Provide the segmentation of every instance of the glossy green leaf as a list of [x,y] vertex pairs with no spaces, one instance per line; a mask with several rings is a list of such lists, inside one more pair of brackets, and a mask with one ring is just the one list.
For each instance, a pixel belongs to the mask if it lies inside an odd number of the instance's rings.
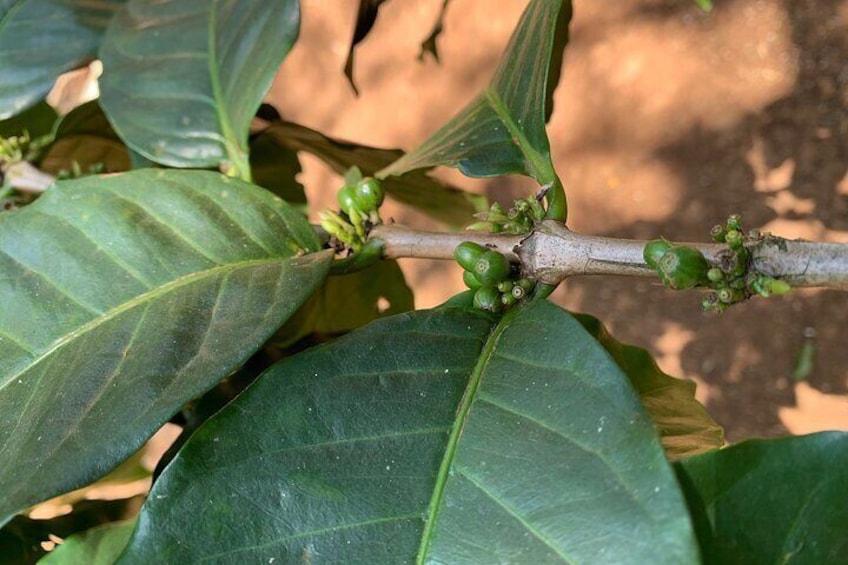
[[395,261],[381,261],[366,269],[351,274],[329,277],[324,284],[289,320],[278,332],[274,341],[277,346],[291,345],[310,334],[325,338],[349,332],[379,318],[407,312],[414,308],[414,300],[412,292],[406,284],[403,273]]
[[562,4],[558,17],[554,33],[553,44],[551,52],[551,58],[549,64],[545,98],[545,123],[549,122],[554,109],[554,103],[553,96],[560,80],[565,49],[570,39],[570,24],[573,14],[572,4],[571,0],[566,0]]
[[[403,154],[401,150],[382,149],[335,140],[309,128],[288,122],[273,122],[264,133],[274,139],[281,146],[313,154],[323,161],[339,174],[343,174],[352,166],[358,166],[365,175],[372,176],[379,170],[400,158]],[[450,187],[427,175],[425,171],[415,171],[398,177],[388,178],[383,181],[383,186],[390,197],[402,203],[413,207],[448,225],[456,227],[468,224],[475,213],[485,210],[488,206],[485,198]]]
[[91,166],[102,165],[105,172],[120,172],[130,169],[131,163],[128,149],[114,131],[100,107],[97,101],[91,101],[76,108],[63,117],[56,128],[54,141],[47,149],[39,164],[40,168],[54,175],[62,170],[71,170],[75,161],[85,173]]
[[647,350],[618,342],[596,318],[578,313],[577,318],[584,327],[608,352],[628,377],[657,429],[667,455],[671,460],[695,455],[725,446],[724,430],[711,418],[704,407],[695,398],[695,382],[672,377],[662,372]]
[[25,111],[10,118],[0,121],[0,137],[20,136],[26,131],[33,138],[52,133],[56,121],[58,117],[54,109],[43,100]]
[[43,99],[50,90],[60,74],[78,67],[94,57],[103,31],[109,23],[114,13],[127,0],[99,0],[95,2],[88,0],[0,0],[0,99],[0,120],[15,115]]
[[135,520],[101,526],[70,537],[39,561],[39,565],[112,565],[123,550],[135,526]]
[[568,0],[532,0],[512,36],[491,84],[462,111],[417,148],[377,174],[381,178],[405,173],[417,169],[444,165],[457,167],[466,175],[476,177],[500,176],[507,174],[527,174],[542,184],[554,183],[556,177],[551,160],[549,144],[545,127],[549,77],[551,73],[551,61],[560,62],[562,58],[552,57],[558,29],[568,26],[572,7]]
[[0,565],[17,565],[34,563],[47,552],[41,545],[42,541],[50,541],[50,535],[65,539],[76,533],[85,531],[106,524],[135,518],[143,500],[142,495],[127,499],[111,500],[85,500],[74,503],[71,512],[49,519],[33,519],[20,515],[15,517],[0,530]]
[[116,16],[103,40],[100,53],[104,66],[101,88],[102,105],[117,131],[129,146],[153,161],[174,167],[231,167],[245,179],[249,176],[247,149],[249,125],[279,66],[298,36],[300,15],[298,0],[212,0],[201,2],[194,0],[132,0]]
[[594,563],[600,558],[609,563],[691,563],[697,560],[697,549],[682,497],[650,422],[626,378],[603,350],[570,315],[543,300],[513,311],[498,323],[481,312],[449,307],[383,319],[338,340],[278,363],[230,405],[199,429],[157,481],[121,563],[183,562],[191,560],[292,563],[313,562],[361,563],[462,563]]
[[793,564],[821,565],[843,563],[848,553],[848,433],[840,432],[826,432],[811,435],[770,440],[753,440],[678,462],[676,470],[690,508],[705,562],[724,565]]
[[318,253],[318,240],[305,218],[265,190],[212,172],[147,170],[61,182],[47,190],[32,206],[0,216],[0,393],[0,523],[29,505],[88,483],[106,473],[134,451],[185,402],[201,394],[240,365],[308,298],[325,277],[330,253]]

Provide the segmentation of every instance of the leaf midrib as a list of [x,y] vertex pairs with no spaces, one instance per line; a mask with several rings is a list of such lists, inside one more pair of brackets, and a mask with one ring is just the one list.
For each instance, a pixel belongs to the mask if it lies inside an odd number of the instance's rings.
[[502,100],[497,91],[490,86],[484,90],[483,94],[489,106],[504,125],[515,143],[526,159],[530,169],[528,173],[541,185],[546,185],[555,182],[556,176],[549,159],[537,151],[532,145],[514,120],[512,115]]
[[184,275],[139,295],[109,310],[100,316],[96,317],[58,339],[42,353],[35,358],[19,371],[9,377],[5,383],[0,383],[0,392],[64,346],[123,313],[181,287],[189,285],[204,278],[241,269],[284,261],[291,260],[292,256],[286,257],[276,257],[268,259],[256,259],[222,265]]
[[516,308],[506,314],[492,330],[483,347],[479,358],[470,376],[469,381],[459,405],[436,480],[416,561],[417,565],[422,565],[427,554],[443,498],[445,488],[463,429],[482,377],[483,372],[494,354],[494,350],[501,336],[512,320],[522,309]]
[[220,74],[217,61],[216,33],[217,25],[217,10],[218,4],[217,0],[211,0],[208,22],[207,39],[208,59],[207,63],[212,87],[213,97],[216,101],[215,110],[225,142],[225,147],[229,160],[235,165],[238,161],[234,148],[238,146],[238,141],[235,137],[233,128],[227,110],[227,104],[222,87]]

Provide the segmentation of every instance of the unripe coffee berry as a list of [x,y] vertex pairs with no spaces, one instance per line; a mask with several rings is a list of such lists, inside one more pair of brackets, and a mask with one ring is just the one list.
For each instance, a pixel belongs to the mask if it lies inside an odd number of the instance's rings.
[[467,271],[473,271],[476,263],[485,252],[485,248],[478,244],[470,241],[466,241],[459,244],[454,251],[454,256],[458,263]]
[[659,261],[671,247],[670,243],[661,239],[648,241],[643,250],[643,258],[648,265],[655,269],[658,267]]
[[500,295],[494,287],[486,286],[478,289],[474,295],[474,306],[480,309],[493,312],[497,312],[502,309],[503,305],[500,299]]
[[510,264],[504,255],[492,250],[488,250],[478,259],[474,266],[474,274],[479,281],[484,285],[495,285],[508,278],[510,271]]
[[663,282],[671,288],[681,290],[695,287],[706,281],[708,265],[703,255],[697,250],[684,246],[677,246],[670,249],[661,258],[658,265],[658,271]]
[[376,211],[382,203],[384,199],[384,192],[379,181],[371,177],[367,177],[358,182],[354,190],[354,199],[360,210],[367,212]]

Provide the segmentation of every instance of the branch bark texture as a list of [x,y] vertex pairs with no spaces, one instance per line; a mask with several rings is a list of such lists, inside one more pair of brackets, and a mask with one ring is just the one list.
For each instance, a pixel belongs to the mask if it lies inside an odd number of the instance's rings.
[[[390,258],[410,257],[444,259],[452,259],[455,247],[463,241],[473,241],[496,249],[521,264],[524,273],[549,284],[556,284],[568,277],[578,275],[614,275],[656,277],[656,273],[643,260],[642,252],[646,241],[618,239],[577,234],[558,222],[545,221],[530,234],[523,236],[480,234],[470,232],[455,234],[420,232],[393,225],[376,226],[370,235],[385,242],[386,256]],[[848,244],[811,242],[800,240],[788,240],[770,236],[749,246],[752,259],[751,267],[759,273],[784,280],[794,287],[824,287],[848,291]],[[728,246],[711,243],[684,243],[701,251],[710,263],[717,264]]]

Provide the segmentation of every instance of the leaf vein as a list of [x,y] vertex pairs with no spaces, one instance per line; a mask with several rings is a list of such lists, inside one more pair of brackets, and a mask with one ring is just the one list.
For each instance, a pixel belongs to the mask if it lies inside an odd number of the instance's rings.
[[526,530],[552,550],[567,563],[574,563],[577,562],[569,558],[556,546],[554,542],[530,524],[511,507],[504,502],[483,486],[483,482],[476,477],[470,474],[467,469],[457,467],[456,471],[463,476],[474,486],[490,499],[500,506],[511,516],[524,526]]

